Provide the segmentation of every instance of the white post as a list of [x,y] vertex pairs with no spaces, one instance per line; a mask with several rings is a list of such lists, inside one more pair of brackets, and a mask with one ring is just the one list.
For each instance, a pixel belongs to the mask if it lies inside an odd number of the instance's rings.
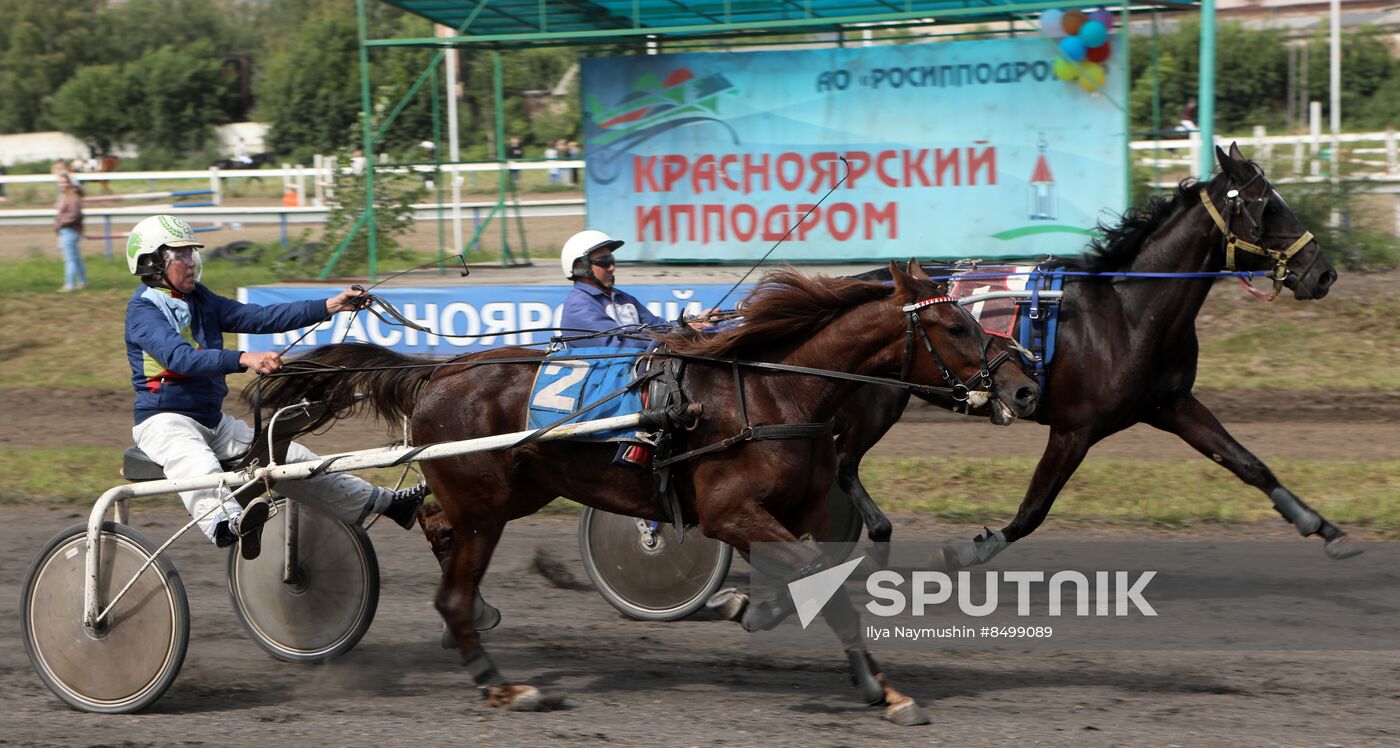
[[1309,176],[1319,176],[1321,167],[1319,159],[1321,128],[1321,103],[1313,100],[1309,105],[1309,131],[1310,155],[1311,159],[1309,171]]
[[1253,127],[1253,157],[1262,165],[1266,172],[1272,171],[1272,167],[1271,163],[1272,159],[1271,147],[1265,143],[1266,127],[1257,125]]
[[[1385,134],[1386,170],[1388,174],[1396,175],[1400,175],[1400,151],[1397,151],[1397,141],[1396,132],[1394,126],[1388,126]],[[1396,228],[1400,231],[1400,226]]]
[[290,172],[291,166],[290,164],[285,162],[281,164],[282,174],[282,192],[284,196],[288,190],[292,189]]
[[339,174],[340,168],[338,159],[338,155],[332,155],[324,158],[323,162],[325,170],[324,174],[325,182],[325,197],[328,202],[334,200],[335,188],[335,180]]
[[296,192],[298,206],[303,207],[307,205],[306,196],[306,171],[303,165],[299,164],[296,167],[297,171],[294,188]]
[[1188,137],[1190,157],[1190,163],[1193,165],[1201,163],[1201,147],[1202,145],[1200,131],[1194,129],[1188,132]]
[[313,175],[312,179],[313,195],[313,206],[320,207],[324,205],[324,157],[320,154],[313,154]]
[[212,191],[212,197],[211,201],[216,205],[221,205],[222,201],[221,184],[221,180],[219,176],[219,168],[212,166],[210,168],[210,188]]
[[[452,224],[453,248],[457,254],[465,252],[463,244],[463,218],[461,206],[462,173],[459,169],[460,153],[458,114],[458,49],[454,46],[447,49],[445,55],[447,98],[449,160],[453,162],[451,174]],[[454,30],[444,26],[437,26],[438,35],[451,36],[455,34]]]

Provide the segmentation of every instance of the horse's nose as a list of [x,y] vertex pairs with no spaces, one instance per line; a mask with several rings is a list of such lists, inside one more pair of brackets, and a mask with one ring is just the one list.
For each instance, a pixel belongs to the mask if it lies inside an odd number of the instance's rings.
[[1029,383],[1016,389],[1014,396],[1014,402],[1021,416],[1029,415],[1034,409],[1037,403],[1039,395],[1039,387],[1033,383]]
[[1317,288],[1315,297],[1320,299],[1327,294],[1331,286],[1336,280],[1338,276],[1334,269],[1329,268],[1321,274],[1318,279]]

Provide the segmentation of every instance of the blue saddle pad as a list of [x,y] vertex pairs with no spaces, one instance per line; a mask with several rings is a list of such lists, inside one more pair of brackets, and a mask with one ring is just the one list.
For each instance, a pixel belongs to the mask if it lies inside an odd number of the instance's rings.
[[[638,413],[643,409],[639,386],[592,409],[584,409],[633,382],[638,355],[580,360],[579,356],[620,354],[621,350],[611,347],[575,348],[550,354],[537,370],[528,405],[528,427],[532,429],[550,425],[572,413],[579,414],[565,422],[576,423]],[[640,441],[636,427],[579,436],[579,441]]]

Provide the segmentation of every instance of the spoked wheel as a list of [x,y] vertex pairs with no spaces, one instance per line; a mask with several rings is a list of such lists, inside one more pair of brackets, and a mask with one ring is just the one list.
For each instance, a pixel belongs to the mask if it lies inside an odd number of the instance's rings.
[[65,702],[80,710],[101,713],[130,713],[144,708],[157,700],[177,678],[188,646],[189,614],[186,595],[180,577],[164,554],[135,576],[155,554],[157,546],[128,526],[104,522],[100,543],[99,602],[103,609],[134,576],[136,580],[95,631],[83,626],[84,586],[86,575],[86,524],[74,525],[51,539],[29,568],[22,589],[21,631],[30,661],[46,685]]
[[[236,546],[231,549],[228,565],[228,586],[236,614],[251,638],[274,658],[293,662],[314,662],[346,653],[358,643],[373,622],[379,598],[379,568],[371,540],[362,528],[342,522],[281,497],[274,502],[278,511],[262,529],[262,553],[253,561],[243,560]],[[288,544],[289,535],[296,541]]]
[[585,507],[580,517],[579,532],[580,551],[586,572],[605,600],[625,615],[642,620],[665,621],[680,619],[700,609],[709,597],[719,589],[729,571],[733,549],[722,542],[706,537],[696,528],[687,528],[681,543],[670,524],[657,526],[646,521]]

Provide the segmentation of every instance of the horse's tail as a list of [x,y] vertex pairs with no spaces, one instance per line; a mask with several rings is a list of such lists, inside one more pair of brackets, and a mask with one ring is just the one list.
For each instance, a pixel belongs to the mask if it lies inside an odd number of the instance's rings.
[[269,413],[304,400],[325,403],[325,412],[303,430],[312,430],[332,420],[351,416],[362,403],[384,421],[392,423],[411,415],[421,390],[434,371],[435,361],[404,355],[376,345],[361,343],[343,343],[322,346],[288,361],[282,371],[244,389],[242,399],[251,406]]

